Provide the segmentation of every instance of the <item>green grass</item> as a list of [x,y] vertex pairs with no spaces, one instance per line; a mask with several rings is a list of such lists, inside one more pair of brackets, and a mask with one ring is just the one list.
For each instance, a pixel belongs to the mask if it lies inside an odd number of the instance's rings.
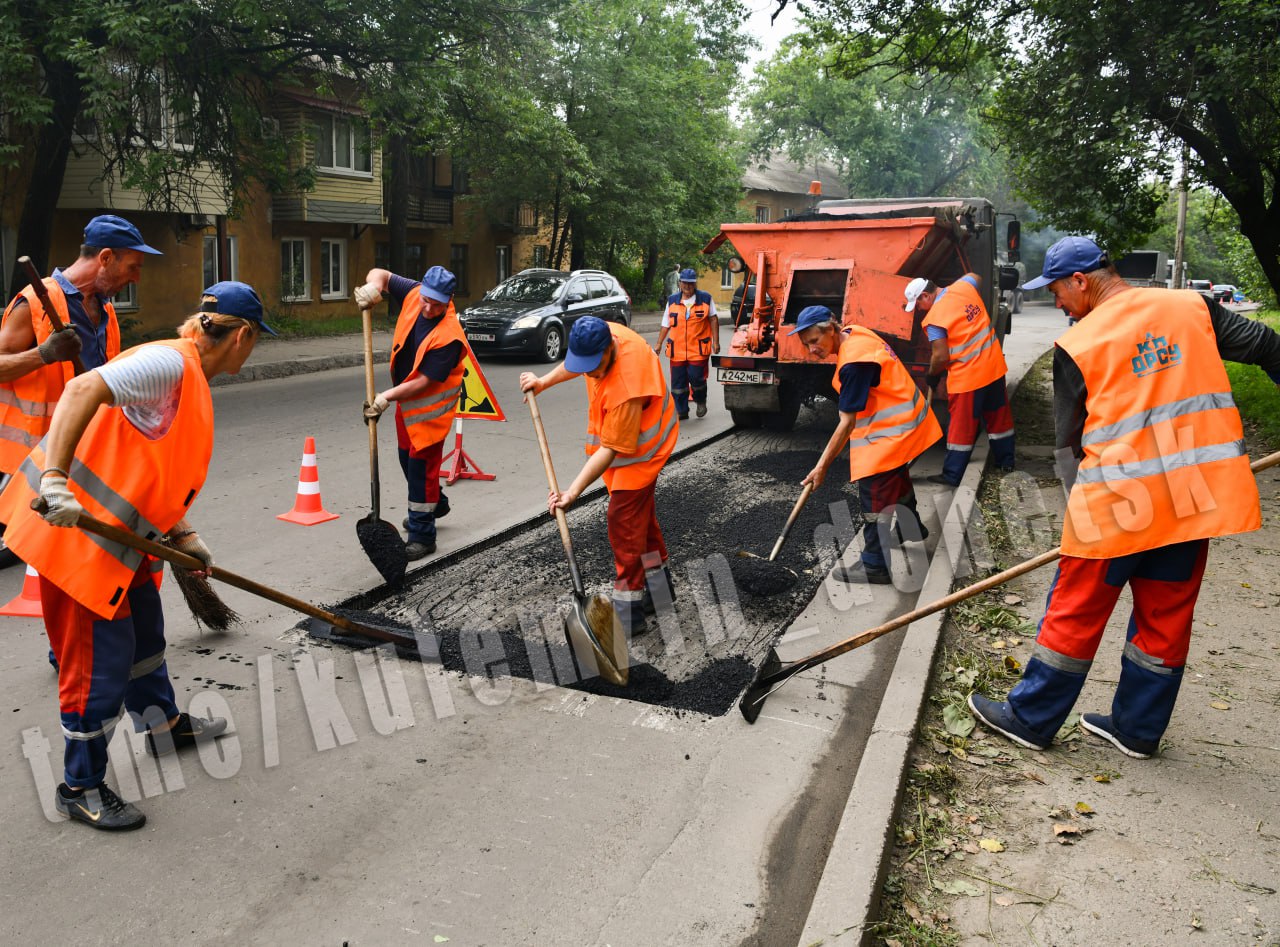
[[[1269,449],[1280,449],[1280,390],[1259,367],[1228,362],[1226,366],[1236,403],[1247,426],[1254,430],[1267,444]],[[1280,311],[1270,310],[1257,313],[1256,318],[1280,332]]]
[[[311,318],[302,318],[277,310],[266,313],[266,322],[284,339],[290,339],[359,334],[362,330],[362,318],[358,312],[342,316],[315,319]],[[385,328],[385,317],[375,313],[374,320],[374,329]]]

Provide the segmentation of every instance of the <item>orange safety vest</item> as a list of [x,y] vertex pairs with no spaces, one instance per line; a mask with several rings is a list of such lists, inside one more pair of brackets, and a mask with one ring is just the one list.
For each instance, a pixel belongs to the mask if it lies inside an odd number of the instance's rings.
[[[65,361],[43,366],[11,381],[0,383],[0,473],[13,474],[31,450],[47,433],[53,412],[66,384],[75,374],[71,363]],[[6,307],[2,320],[7,321],[21,298],[27,301],[37,345],[43,343],[54,330],[33,287],[29,286]],[[120,333],[114,307],[108,302],[104,306],[107,323],[106,353],[108,360],[120,353]],[[65,293],[57,281],[50,277],[43,280],[54,308],[64,325],[71,325]]]
[[880,382],[870,389],[866,406],[857,413],[849,441],[851,482],[908,464],[942,437],[942,430],[916,384],[891,347],[872,330],[856,325],[851,325],[842,330],[846,337],[839,349],[833,387],[840,393],[840,370],[849,363],[876,363],[880,368]]
[[713,322],[711,318],[711,296],[705,292],[696,291],[693,306],[686,307],[681,301],[682,297],[678,292],[670,297],[667,311],[670,321],[669,332],[666,342],[667,354],[672,363],[705,362],[711,357]]
[[615,361],[603,378],[597,379],[584,375],[588,397],[588,435],[586,454],[592,455],[600,448],[600,436],[606,416],[613,407],[636,398],[645,399],[640,422],[640,431],[636,453],[627,455],[618,454],[602,476],[609,491],[641,489],[654,482],[674,449],[678,436],[675,407],[658,358],[646,341],[631,329],[612,323],[608,323],[616,350]]
[[1007,368],[1002,349],[978,290],[965,279],[955,281],[929,310],[922,324],[938,326],[946,331],[949,354],[947,392],[958,393],[977,390],[1006,375]]
[[[213,409],[209,385],[203,371],[195,342],[189,339],[146,343],[174,348],[183,355],[185,366],[177,412],[167,433],[153,441],[138,431],[119,408],[99,408],[78,444],[69,468],[68,486],[90,516],[154,540],[164,535],[184,516],[204,484],[213,447]],[[128,588],[146,555],[80,529],[50,526],[29,504],[39,495],[41,473],[47,467],[44,440],[26,458],[0,498],[0,509],[9,517],[4,541],[20,558],[86,608],[110,620],[125,603]],[[121,355],[124,359],[145,346],[138,346]]]
[[1068,499],[1061,546],[1064,554],[1086,558],[1112,558],[1175,543],[1254,530],[1260,527],[1259,495],[1244,444],[1242,426],[1203,298],[1195,291],[1132,288],[1104,301],[1056,342],[1080,368],[1086,388],[1086,419],[1082,437],[1084,456]]
[[[463,385],[464,365],[461,358],[444,382],[431,381],[425,393],[414,399],[397,402],[413,448],[420,450],[445,440],[454,419]],[[455,341],[461,341],[465,353],[467,349],[465,335],[451,301],[445,314],[419,346],[414,358],[412,372],[416,372],[427,352],[441,348]],[[409,337],[412,329],[423,308],[423,299],[417,291],[406,295],[396,326],[391,353],[392,362]]]

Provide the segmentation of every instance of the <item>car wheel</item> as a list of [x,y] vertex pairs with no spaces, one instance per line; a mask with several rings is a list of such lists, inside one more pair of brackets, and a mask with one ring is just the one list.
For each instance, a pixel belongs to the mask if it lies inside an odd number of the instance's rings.
[[544,330],[540,338],[539,354],[542,360],[549,363],[560,360],[563,354],[565,337],[563,328],[559,324],[551,323]]

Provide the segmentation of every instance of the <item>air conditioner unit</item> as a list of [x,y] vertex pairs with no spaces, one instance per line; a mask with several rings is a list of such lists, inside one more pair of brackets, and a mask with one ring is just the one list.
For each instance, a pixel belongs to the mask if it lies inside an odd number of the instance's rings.
[[191,228],[205,228],[213,225],[213,220],[211,216],[204,214],[186,214],[185,219],[186,225]]

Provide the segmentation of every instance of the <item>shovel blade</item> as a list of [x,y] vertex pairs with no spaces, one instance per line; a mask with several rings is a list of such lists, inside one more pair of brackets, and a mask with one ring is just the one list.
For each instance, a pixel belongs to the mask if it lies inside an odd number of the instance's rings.
[[772,684],[768,679],[782,669],[781,661],[775,649],[771,648],[765,661],[739,702],[740,712],[749,724],[754,724],[760,713],[765,700],[770,692]]
[[359,520],[356,525],[358,539],[364,551],[386,583],[398,583],[404,577],[408,562],[405,545],[396,529],[390,523],[374,517],[372,514]]
[[596,673],[617,686],[627,686],[630,664],[625,635],[615,617],[612,605],[605,596],[597,595],[589,599],[575,596],[574,607],[566,617],[565,626],[566,636],[578,660],[579,667],[586,677]]

